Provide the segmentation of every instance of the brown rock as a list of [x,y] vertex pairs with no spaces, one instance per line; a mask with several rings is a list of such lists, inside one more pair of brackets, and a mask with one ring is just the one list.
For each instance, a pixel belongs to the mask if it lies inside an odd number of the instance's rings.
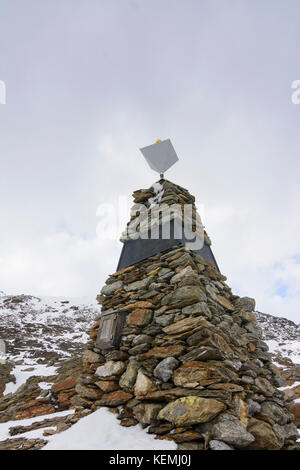
[[254,313],[250,312],[243,312],[241,315],[244,320],[248,322],[250,322],[254,324],[256,324],[256,315]]
[[203,440],[203,436],[195,431],[186,431],[181,433],[175,434],[169,434],[169,436],[173,438],[175,442],[179,443],[186,442],[194,441]]
[[124,362],[120,361],[113,361],[111,360],[106,362],[103,366],[98,367],[95,373],[95,375],[101,378],[105,378],[113,376],[117,376],[121,374],[124,370],[126,366]]
[[71,377],[68,377],[64,380],[54,384],[52,387],[52,391],[55,393],[57,393],[64,390],[68,390],[75,387],[76,384],[78,379],[76,378],[78,377],[69,376]]
[[139,370],[137,375],[136,384],[135,382],[134,392],[137,397],[144,396],[153,391],[155,391],[156,388],[151,380],[144,374],[142,370]]
[[275,392],[275,390],[268,380],[263,377],[256,377],[254,383],[255,381],[255,385],[262,391],[264,395],[269,396],[273,396],[273,395]]
[[75,391],[73,388],[72,390],[60,392],[58,395],[57,400],[58,400],[59,408],[60,410],[69,408],[71,404],[70,398],[75,395]]
[[75,388],[76,391],[79,396],[90,399],[98,399],[102,396],[103,392],[97,388],[93,388],[89,386],[86,386],[80,383],[78,383]]
[[188,318],[185,318],[181,320],[163,328],[163,330],[166,334],[171,335],[191,330],[197,327],[207,327],[210,325],[209,324],[205,318],[201,317],[192,317]]
[[57,433],[57,430],[53,429],[47,429],[43,431],[43,436],[48,436],[53,435]]
[[210,363],[197,361],[190,362],[185,363],[177,369],[175,371],[173,375],[173,380],[175,385],[190,388],[192,388],[198,385],[206,385],[214,383],[221,380],[221,377],[218,373],[216,368],[212,365]]
[[97,405],[106,406],[113,406],[113,407],[122,405],[129,401],[132,397],[132,394],[126,392],[121,390],[120,390],[109,393],[103,395],[99,401],[98,399],[96,403]]
[[289,408],[290,413],[292,413],[294,417],[295,418],[294,423],[297,427],[300,427],[300,402],[296,403],[293,403]]
[[225,297],[221,296],[217,296],[217,299],[220,304],[226,309],[232,311],[236,310],[235,309],[231,302]]
[[152,309],[154,306],[152,302],[148,301],[137,301],[137,302],[130,304],[127,305],[123,308],[127,311],[131,311],[137,309]]
[[197,286],[183,286],[185,287],[180,287],[175,290],[166,296],[162,300],[162,305],[167,305],[179,307],[184,307],[193,303],[195,303],[205,299],[205,295],[201,288]]
[[137,309],[132,311],[128,317],[127,322],[128,325],[133,326],[141,326],[139,327],[145,326],[149,324],[151,320],[153,315],[152,310],[146,309]]
[[134,359],[133,359],[131,360],[130,360],[127,366],[126,370],[121,377],[119,383],[120,387],[126,391],[130,392],[132,390],[135,383],[138,371],[140,367],[140,363]]
[[26,409],[18,411],[14,416],[14,420],[20,420],[34,417],[53,413],[55,412],[55,410],[53,406],[49,404],[43,404],[41,405],[36,405]]
[[251,418],[248,425],[247,429],[249,433],[250,433],[255,437],[255,441],[248,446],[247,449],[256,450],[279,450],[281,447],[277,437],[274,432],[270,424],[253,418]]
[[83,364],[95,363],[99,362],[100,358],[99,354],[96,353],[90,350],[85,350],[82,357],[83,359]]
[[95,383],[96,387],[97,386],[104,392],[106,393],[114,391],[118,389],[119,389],[119,384],[113,381],[104,381],[100,380]]
[[172,345],[168,346],[154,347],[147,352],[141,355],[142,358],[156,358],[158,359],[168,357],[177,357],[181,355],[184,351],[184,346],[180,345]]
[[209,399],[192,396],[182,398],[178,399],[170,403],[160,411],[159,416],[158,414],[159,419],[163,419],[173,423],[177,426],[183,426],[206,422],[210,421],[218,415],[222,411],[227,407],[221,402],[214,399]]
[[156,404],[146,403],[148,404],[141,403],[134,408],[134,413],[137,418],[139,422],[146,425],[155,423],[157,421],[157,417],[159,412],[162,408],[162,405]]

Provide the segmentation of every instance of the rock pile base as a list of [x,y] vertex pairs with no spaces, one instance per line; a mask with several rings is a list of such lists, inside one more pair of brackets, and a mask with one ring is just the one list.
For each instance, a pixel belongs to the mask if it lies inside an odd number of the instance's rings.
[[235,297],[225,282],[226,278],[216,271],[215,267],[190,250],[181,245],[117,272],[109,277],[98,298],[102,306],[102,314],[119,309],[124,309],[127,313],[119,347],[106,350],[99,349],[96,344],[100,320],[96,321],[92,327],[87,348],[83,355],[83,371],[75,388],[77,394],[71,397],[71,402],[78,410],[86,408],[92,411],[103,406],[115,409],[121,426],[132,426],[139,423],[158,438],[175,441],[180,449],[227,449],[275,450],[283,448],[293,449],[298,435],[292,416],[286,407],[283,393],[278,389],[282,384],[277,367],[273,364],[266,344],[262,340],[262,331],[256,324],[254,299]]

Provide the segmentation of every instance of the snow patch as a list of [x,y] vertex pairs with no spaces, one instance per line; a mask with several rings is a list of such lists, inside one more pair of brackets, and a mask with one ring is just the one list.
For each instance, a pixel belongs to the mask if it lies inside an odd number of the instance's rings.
[[62,433],[55,435],[49,437],[49,442],[42,450],[172,450],[177,448],[175,442],[155,439],[153,435],[149,434],[139,425],[125,428],[121,426],[115,415],[110,412],[105,408],[101,408],[83,418],[71,427]]

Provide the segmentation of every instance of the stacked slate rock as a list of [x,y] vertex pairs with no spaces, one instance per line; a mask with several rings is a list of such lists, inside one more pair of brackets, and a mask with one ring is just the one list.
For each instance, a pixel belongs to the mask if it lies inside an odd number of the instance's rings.
[[[181,208],[181,217],[183,217],[185,205],[191,205],[192,211],[192,225],[194,232],[197,228],[197,223],[201,226],[202,230],[200,236],[201,239],[204,234],[205,243],[211,246],[211,242],[205,230],[203,229],[200,217],[195,204],[195,197],[190,194],[188,190],[167,180],[161,180],[154,184],[151,188],[134,191],[132,195],[134,204],[132,208],[132,215],[126,229],[119,240],[124,243],[130,239],[130,225],[133,224],[138,216],[142,221],[141,227],[137,226],[138,231],[143,232],[143,222],[146,222],[147,228],[150,226],[147,214],[142,217],[138,209],[141,205],[145,206],[149,213],[154,210],[157,210],[161,207],[166,206],[172,206],[176,205]],[[177,215],[171,212],[170,216],[170,220],[173,220]]]
[[233,295],[223,276],[208,262],[182,244],[110,275],[98,298],[102,306],[102,314],[119,309],[125,310],[127,314],[119,347],[101,351],[96,344],[100,319],[94,323],[83,359],[83,372],[76,387],[77,395],[71,398],[73,405],[79,409],[86,408],[93,410],[105,406],[117,413],[121,426],[133,426],[139,423],[158,438],[175,441],[180,449],[191,449],[232,450],[236,449],[255,450],[266,449],[271,450],[296,448],[297,430],[292,421],[293,417],[286,408],[283,394],[277,387],[282,385],[278,369],[272,362],[267,346],[262,340],[262,330],[256,326],[255,300]]

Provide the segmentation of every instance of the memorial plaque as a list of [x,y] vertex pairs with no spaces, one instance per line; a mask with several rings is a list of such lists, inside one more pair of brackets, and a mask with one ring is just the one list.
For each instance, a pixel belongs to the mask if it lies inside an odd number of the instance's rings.
[[4,341],[5,340],[0,339],[0,364],[5,364],[6,360],[6,345]]
[[101,317],[98,334],[96,342],[97,347],[101,349],[109,349],[114,347],[118,347],[120,342],[123,326],[124,326],[127,312],[123,310],[118,310],[108,313],[104,313]]

